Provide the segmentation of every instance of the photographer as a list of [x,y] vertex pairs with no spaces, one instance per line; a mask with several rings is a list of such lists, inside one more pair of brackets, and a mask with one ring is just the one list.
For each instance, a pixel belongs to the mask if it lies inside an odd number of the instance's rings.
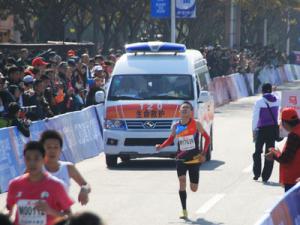
[[6,116],[8,111],[8,107],[9,103],[10,103],[14,101],[14,99],[11,93],[8,91],[7,86],[6,80],[4,76],[0,72],[0,117],[4,117]]
[[28,118],[32,120],[39,120],[43,119],[47,117],[52,117],[53,113],[50,108],[49,104],[46,99],[44,95],[45,88],[42,80],[36,80],[33,86],[34,90],[30,92],[25,92],[24,95],[24,106],[36,106],[35,110],[29,113],[27,113]]
[[29,127],[31,121],[25,118],[27,117],[22,117],[20,111],[21,113],[21,107],[15,102],[11,102],[8,107],[8,116],[9,126],[16,126],[19,131],[26,137],[28,137],[30,136],[30,132]]

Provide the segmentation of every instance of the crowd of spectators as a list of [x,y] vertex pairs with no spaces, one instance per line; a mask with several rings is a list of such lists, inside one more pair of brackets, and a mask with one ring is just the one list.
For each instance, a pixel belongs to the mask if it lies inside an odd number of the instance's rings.
[[[215,77],[237,73],[245,74],[246,73],[255,73],[261,69],[266,66],[277,67],[282,65],[287,62],[287,58],[283,52],[276,50],[274,46],[269,46],[263,47],[258,45],[250,47],[244,48],[239,51],[235,49],[223,48],[217,45],[218,46],[212,47],[213,46],[201,48],[200,50],[206,59],[207,61],[211,77]],[[290,62],[292,60],[289,58]]]
[[88,52],[78,55],[77,52],[71,49],[66,52],[67,57],[63,58],[54,51],[48,51],[40,56],[36,57],[24,47],[15,55],[6,55],[0,52],[0,128],[11,125],[13,120],[17,118],[23,121],[35,121],[51,117],[68,112],[80,110],[85,107],[96,104],[95,97],[95,93],[100,90],[105,91],[106,85],[110,78],[115,63],[121,53],[112,49],[107,57],[100,54],[91,57]]

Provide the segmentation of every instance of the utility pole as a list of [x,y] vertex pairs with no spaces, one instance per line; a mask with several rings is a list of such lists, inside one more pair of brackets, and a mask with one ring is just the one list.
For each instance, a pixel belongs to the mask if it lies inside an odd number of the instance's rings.
[[266,17],[264,20],[264,30],[263,45],[266,46],[267,46],[267,33],[268,21]]
[[288,6],[287,13],[287,33],[286,48],[286,55],[289,56],[290,52],[290,9]]
[[230,3],[230,24],[229,39],[229,44],[230,48],[233,48],[234,42],[235,33],[234,30],[235,21],[234,14],[234,0],[231,0]]
[[176,0],[171,0],[171,42],[175,43],[176,41]]

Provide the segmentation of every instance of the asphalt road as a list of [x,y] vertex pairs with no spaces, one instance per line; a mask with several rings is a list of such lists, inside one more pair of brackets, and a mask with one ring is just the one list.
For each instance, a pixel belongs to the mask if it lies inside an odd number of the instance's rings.
[[[178,185],[174,160],[148,159],[133,160],[127,163],[120,163],[116,169],[110,170],[106,168],[104,154],[77,164],[80,171],[92,186],[89,205],[83,207],[77,202],[72,208],[74,212],[89,210],[98,214],[106,221],[107,225],[157,225],[190,224],[213,225],[225,224],[232,225],[254,225],[284,193],[283,189],[278,183],[278,164],[274,166],[273,173],[268,184],[264,184],[260,181],[252,181],[252,154],[254,150],[251,134],[251,117],[253,105],[258,96],[241,99],[241,100],[216,109],[214,131],[214,150],[212,154],[212,160],[202,165],[200,169],[200,185],[197,193],[188,192],[188,198],[187,203],[190,220],[184,221],[178,218],[181,208],[178,193]],[[72,196],[77,199],[78,188],[74,183],[70,191]],[[4,208],[6,194],[1,194],[0,199],[0,209]],[[297,88],[295,84],[287,84],[284,88],[293,89]]]

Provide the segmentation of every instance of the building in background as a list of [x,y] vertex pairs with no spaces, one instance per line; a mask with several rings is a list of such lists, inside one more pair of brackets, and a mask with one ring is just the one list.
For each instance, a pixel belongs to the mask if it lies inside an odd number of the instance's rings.
[[7,42],[11,42],[20,43],[21,41],[20,37],[20,33],[19,32],[14,30],[14,16],[10,15],[12,16],[8,16],[6,20],[0,20],[0,43]]

